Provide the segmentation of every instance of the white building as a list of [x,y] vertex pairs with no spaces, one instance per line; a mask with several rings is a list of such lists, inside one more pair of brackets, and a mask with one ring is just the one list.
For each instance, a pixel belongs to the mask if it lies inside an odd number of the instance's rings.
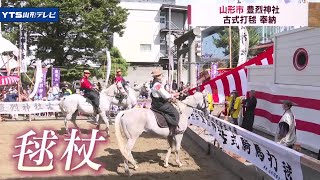
[[297,138],[299,143],[305,148],[317,153],[320,148],[320,98],[319,94],[320,90],[320,59],[320,28],[311,28],[305,27],[281,33],[275,35],[274,48],[274,61],[273,65],[265,66],[248,67],[248,89],[257,91],[256,96],[258,100],[256,109],[254,127],[267,133],[274,135],[276,130],[277,124],[283,112],[280,100],[290,100],[298,105],[291,108],[295,116],[297,128]]
[[[187,29],[187,6],[175,6],[175,0],[121,0],[120,6],[128,10],[129,14],[126,24],[126,28],[122,37],[117,34],[114,35],[113,40],[113,45],[119,49],[122,55],[130,65],[126,79],[132,84],[135,80],[138,83],[140,83],[151,80],[151,71],[156,67],[164,69],[165,77],[167,77],[166,65],[168,64],[168,52],[171,51],[171,54],[175,56],[176,54],[173,44],[174,39],[185,32]],[[171,23],[169,20],[169,9],[171,9]],[[169,39],[169,26],[170,24],[171,30],[170,42]],[[186,83],[186,77],[182,80]]]

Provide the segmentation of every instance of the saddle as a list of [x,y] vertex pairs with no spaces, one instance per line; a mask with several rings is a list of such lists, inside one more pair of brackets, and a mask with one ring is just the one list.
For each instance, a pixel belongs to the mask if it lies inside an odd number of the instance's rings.
[[169,128],[169,125],[165,117],[164,113],[157,110],[151,108],[151,111],[154,113],[155,117],[156,120],[159,127],[162,128]]

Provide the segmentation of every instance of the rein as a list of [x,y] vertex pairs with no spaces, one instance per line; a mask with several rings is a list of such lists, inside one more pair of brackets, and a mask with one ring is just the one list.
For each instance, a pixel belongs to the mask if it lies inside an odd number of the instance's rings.
[[[205,101],[205,97],[203,97],[203,101],[204,107],[202,107],[198,105],[195,107],[192,106],[186,103],[185,103],[182,101],[176,100],[183,104],[187,106],[187,107],[194,108],[198,109],[204,112],[204,110],[208,108]],[[179,109],[180,113],[181,115],[182,113],[182,111],[181,111],[179,106],[177,105]],[[196,100],[194,96],[193,98]]]

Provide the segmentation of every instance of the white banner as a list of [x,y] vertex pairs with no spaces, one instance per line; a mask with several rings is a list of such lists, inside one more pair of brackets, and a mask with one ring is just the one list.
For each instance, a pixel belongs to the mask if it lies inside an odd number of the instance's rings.
[[214,136],[219,143],[224,149],[232,152],[244,158],[262,170],[271,177],[276,180],[301,180],[303,179],[300,161],[302,154],[291,149],[282,146],[261,136],[257,135],[242,128],[234,125],[224,120],[211,116],[209,116],[209,119],[205,119],[202,112],[195,109],[193,113],[189,118],[189,123],[203,128],[207,130],[207,132]]
[[[261,2],[257,3],[250,3],[232,4],[220,3],[214,1],[210,2],[195,3],[191,4],[191,8],[192,26],[259,26],[308,26],[308,3],[291,3],[287,4],[283,3],[265,3]],[[300,16],[296,16],[298,11]],[[207,18],[209,17],[215,17],[213,18]]]
[[36,75],[34,87],[32,92],[29,94],[29,98],[33,98],[35,95],[37,93],[40,82],[42,82],[43,75],[42,70],[42,65],[41,60],[37,60],[36,63],[36,72],[35,77]]
[[61,101],[33,101],[31,102],[0,102],[0,114],[30,114],[48,112],[61,112],[59,105],[59,102]]
[[249,34],[246,27],[244,26],[239,26],[239,37],[240,35],[239,44],[239,58],[237,67],[238,66],[239,66],[246,62],[247,62],[247,56],[249,48]]

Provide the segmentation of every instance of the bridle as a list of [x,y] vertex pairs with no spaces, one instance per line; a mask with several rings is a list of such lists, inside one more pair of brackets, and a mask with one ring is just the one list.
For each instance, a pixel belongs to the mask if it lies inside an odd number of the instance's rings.
[[[186,105],[188,107],[195,108],[203,112],[205,112],[205,111],[208,107],[207,103],[206,102],[206,96],[203,96],[203,101],[202,105],[197,104],[197,106],[195,106],[195,107],[181,101],[180,100],[181,103]],[[193,95],[193,97],[196,103],[198,101],[196,99]]]

